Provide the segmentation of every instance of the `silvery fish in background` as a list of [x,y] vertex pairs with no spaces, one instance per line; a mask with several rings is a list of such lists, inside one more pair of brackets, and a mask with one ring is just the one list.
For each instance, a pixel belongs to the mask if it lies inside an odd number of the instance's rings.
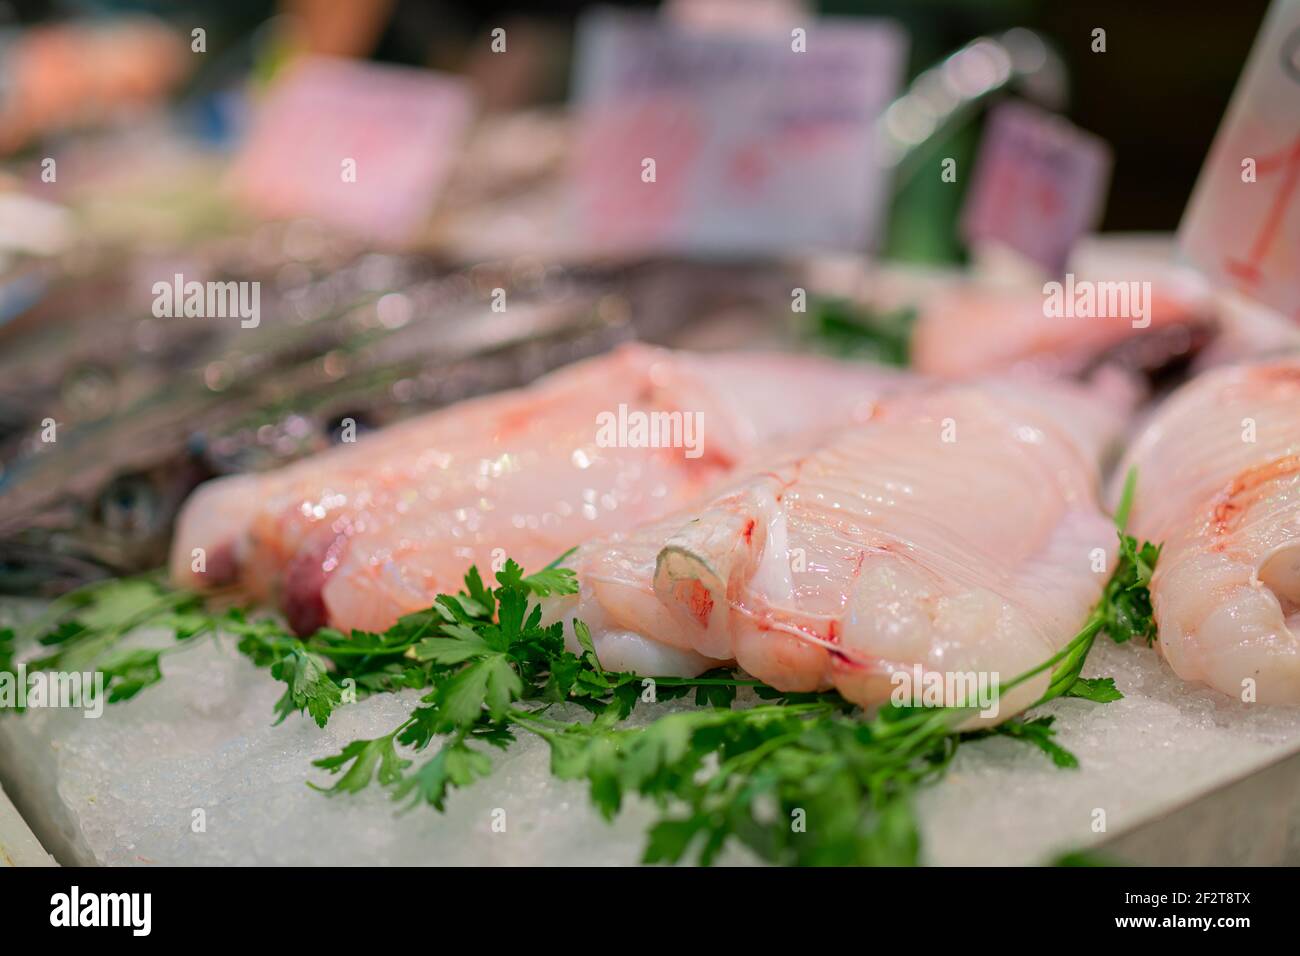
[[[97,277],[58,284],[32,317],[22,317],[8,331],[0,373],[0,591],[53,594],[104,575],[148,570],[164,563],[177,509],[196,484],[212,476],[272,467],[327,447],[343,438],[461,399],[527,383],[545,372],[634,338],[665,342],[694,315],[722,300],[773,301],[778,271],[663,262],[580,271],[508,263],[449,270],[420,257],[369,253],[348,261],[246,273],[238,281],[262,281],[259,327],[242,329],[238,318],[154,318],[146,301],[129,310],[123,282]],[[135,272],[171,276],[172,268],[135,265]],[[494,289],[510,307],[494,311]],[[225,281],[238,274],[210,270]]]

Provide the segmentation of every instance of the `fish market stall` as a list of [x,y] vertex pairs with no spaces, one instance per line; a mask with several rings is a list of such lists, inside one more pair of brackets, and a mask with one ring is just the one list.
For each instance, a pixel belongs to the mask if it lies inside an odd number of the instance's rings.
[[[1275,0],[1232,30],[1190,13],[1177,29],[1223,38],[1223,63],[1169,62],[1147,96],[1188,100],[1144,127],[1091,99],[1132,88],[1108,42],[1152,39],[1140,17],[1089,30],[1045,3],[1010,14],[858,4],[678,2],[651,9],[552,5],[502,22],[468,4],[432,31],[403,4],[289,4],[195,28],[186,17],[29,21],[1,35],[0,152],[0,862],[17,866],[804,865],[1296,865],[1300,857],[1300,310],[1300,224],[1292,200],[1300,3]],[[135,77],[120,51],[154,51]],[[1170,170],[1146,168],[1158,142]]]

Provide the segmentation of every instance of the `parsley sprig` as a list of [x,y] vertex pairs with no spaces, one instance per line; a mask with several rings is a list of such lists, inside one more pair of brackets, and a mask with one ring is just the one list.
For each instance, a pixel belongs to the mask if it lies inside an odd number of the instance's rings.
[[1119,566],[1107,585],[1101,602],[1105,610],[1104,629],[1118,644],[1138,637],[1150,645],[1158,634],[1151,601],[1150,588],[1151,578],[1162,547],[1148,542],[1140,543],[1125,531],[1135,492],[1137,475],[1134,469],[1128,473],[1115,520],[1119,530],[1120,550]]

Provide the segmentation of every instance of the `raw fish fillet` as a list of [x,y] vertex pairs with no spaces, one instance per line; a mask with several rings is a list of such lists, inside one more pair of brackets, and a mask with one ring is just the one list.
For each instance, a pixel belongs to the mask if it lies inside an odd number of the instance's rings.
[[[788,453],[734,481],[711,501],[624,535],[586,544],[567,562],[580,575],[580,594],[548,602],[550,616],[587,622],[605,667],[685,677],[733,659],[746,671],[784,691],[836,688],[847,698],[869,708],[890,698],[895,672],[930,674],[981,672],[1007,681],[1049,658],[1078,631],[1107,579],[1117,535],[1098,505],[1099,460],[1121,426],[1123,415],[1066,386],[989,386],[951,387],[884,400],[873,419]],[[1047,685],[1046,673],[1002,697],[999,720],[1033,703]]]
[[1169,398],[1131,446],[1121,474],[1136,466],[1138,485],[1130,526],[1132,534],[1164,545],[1152,582],[1153,605],[1159,629],[1158,647],[1178,675],[1245,700],[1251,690],[1258,702],[1300,705],[1300,357],[1264,363],[1208,371]]
[[1229,289],[1218,289],[1216,293],[1216,306],[1219,313],[1220,331],[1210,346],[1197,357],[1196,366],[1198,370],[1225,365],[1267,360],[1300,352],[1300,323],[1241,294]]
[[[589,538],[624,530],[681,507],[713,485],[756,449],[792,433],[868,418],[882,389],[901,380],[900,373],[820,358],[741,353],[689,355],[632,345],[550,374],[529,387],[471,401],[406,422],[272,473],[222,478],[199,487],[181,513],[170,567],[175,584],[196,587],[238,584],[259,599],[278,601],[295,629],[305,633],[325,624],[341,629],[383,630],[403,614],[428,606],[439,591],[456,590],[471,563],[486,573],[509,557],[534,570]],[[676,437],[697,447],[600,447],[598,415],[618,415],[621,404],[631,412],[679,412],[701,422],[699,435],[683,430]]]
[[964,283],[937,293],[927,300],[918,317],[911,344],[912,364],[921,373],[947,378],[966,378],[1023,365],[1057,376],[1082,372],[1101,357],[1115,350],[1128,349],[1143,366],[1157,367],[1167,360],[1187,354],[1211,334],[1210,306],[1205,299],[1170,284],[1153,286],[1146,328],[1133,328],[1133,319],[1045,315],[1045,296],[1036,288]]

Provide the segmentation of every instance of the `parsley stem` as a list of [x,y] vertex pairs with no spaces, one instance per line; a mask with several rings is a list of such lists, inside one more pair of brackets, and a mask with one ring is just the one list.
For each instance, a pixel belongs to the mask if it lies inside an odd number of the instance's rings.
[[[1072,654],[1079,647],[1091,643],[1102,628],[1104,623],[1100,602],[1093,610],[1083,628],[1059,651],[1041,664],[1014,679],[1003,689],[1011,689],[1028,680]],[[1032,707],[1044,701],[1040,699]]]
[[802,732],[792,732],[771,739],[752,749],[739,754],[718,766],[717,772],[709,782],[710,788],[723,789],[719,784],[724,782],[728,775],[741,772],[761,762],[771,753],[787,744],[798,740],[802,736]]
[[528,725],[533,724],[543,727],[561,730],[574,724],[543,718],[532,712],[512,708],[507,711],[507,717],[513,721],[541,736],[546,736]]
[[719,686],[752,687],[765,686],[764,682],[754,679],[702,678],[657,677],[648,678],[661,686]]
[[402,654],[406,650],[415,645],[416,640],[408,643],[377,650],[372,647],[356,647],[332,645],[325,646],[309,643],[305,643],[306,648],[313,653],[329,658],[340,656],[358,656],[387,657]]

